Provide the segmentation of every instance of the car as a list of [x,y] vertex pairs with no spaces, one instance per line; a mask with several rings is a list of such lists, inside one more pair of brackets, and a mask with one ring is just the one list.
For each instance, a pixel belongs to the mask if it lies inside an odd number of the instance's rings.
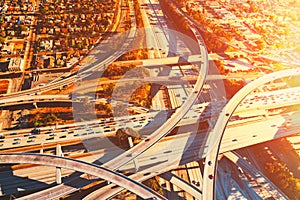
[[66,138],[66,135],[63,135],[58,138]]
[[57,136],[55,135],[57,134],[53,133],[48,136]]
[[74,134],[74,138],[75,137],[79,136],[79,134]]
[[17,141],[22,140],[19,138],[15,138],[12,140]]
[[16,142],[18,141],[14,142],[11,144],[14,145],[20,144],[20,142]]
[[31,133],[27,134],[24,134],[24,137],[28,137],[31,136]]
[[0,139],[0,143],[3,143],[4,142],[3,138],[1,141]]
[[27,140],[27,143],[30,143],[36,141],[32,139],[29,140]]
[[197,186],[200,186],[200,183],[197,181],[196,180],[194,184]]
[[36,136],[32,135],[34,136],[30,136],[27,138],[31,139],[36,138]]
[[19,133],[16,132],[12,132],[14,133],[10,133],[10,135],[17,135]]
[[46,138],[46,140],[54,140],[54,137],[49,137],[51,138]]

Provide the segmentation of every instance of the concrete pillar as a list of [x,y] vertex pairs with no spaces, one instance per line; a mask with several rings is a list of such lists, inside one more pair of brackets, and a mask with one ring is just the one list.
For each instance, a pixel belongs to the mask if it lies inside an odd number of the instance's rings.
[[[62,182],[61,173],[61,169],[60,167],[56,167],[56,182],[57,184],[61,184]],[[59,143],[56,147],[56,155],[58,156],[62,156],[63,158],[62,149],[61,151],[61,146]]]
[[[139,168],[139,165],[137,159],[133,159],[133,163],[135,168],[136,173],[137,172]],[[128,140],[130,148],[131,148],[135,145],[133,145],[132,137],[128,137]]]
[[40,154],[43,154],[43,143],[41,144],[42,146],[40,150]]

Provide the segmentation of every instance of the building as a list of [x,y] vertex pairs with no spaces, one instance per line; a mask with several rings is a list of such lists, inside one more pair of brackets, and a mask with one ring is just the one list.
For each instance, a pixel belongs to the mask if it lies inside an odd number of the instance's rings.
[[0,72],[4,72],[8,71],[8,67],[10,62],[9,60],[7,61],[0,61]]
[[24,67],[24,63],[23,59],[19,58],[11,58],[10,62],[8,66],[8,69],[10,72],[23,71]]

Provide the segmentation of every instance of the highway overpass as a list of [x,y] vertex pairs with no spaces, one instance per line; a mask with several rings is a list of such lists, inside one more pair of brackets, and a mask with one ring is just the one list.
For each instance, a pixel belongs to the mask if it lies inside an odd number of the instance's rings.
[[70,169],[89,174],[102,178],[105,180],[112,182],[123,187],[145,199],[149,198],[166,199],[166,198],[158,194],[152,190],[141,184],[123,175],[100,166],[94,165],[90,163],[86,163],[82,161],[74,160],[73,159],[54,156],[42,154],[38,155],[39,154],[19,153],[12,153],[10,154],[0,154],[0,162],[3,164],[26,163],[37,164],[42,165],[46,165],[63,168]]
[[223,136],[225,132],[226,127],[230,118],[239,105],[248,94],[258,87],[275,80],[285,77],[290,77],[295,76],[300,74],[300,69],[292,69],[288,70],[285,70],[272,73],[266,75],[248,84],[240,90],[234,95],[223,109],[219,116],[217,121],[213,130],[209,135],[207,142],[206,156],[205,163],[203,182],[203,197],[206,199],[214,199],[215,194],[215,179],[211,177],[216,177],[216,170],[219,152]]

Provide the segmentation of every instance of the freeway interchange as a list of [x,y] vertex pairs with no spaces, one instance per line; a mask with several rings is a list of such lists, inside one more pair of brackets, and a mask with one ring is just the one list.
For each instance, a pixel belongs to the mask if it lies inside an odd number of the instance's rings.
[[[108,181],[111,184],[94,191],[84,199],[104,199],[112,197],[124,188],[144,198],[166,199],[141,183],[150,178],[174,169],[180,165],[204,158],[209,154],[204,171],[204,181],[202,190],[197,189],[189,183],[175,177],[171,182],[197,198],[213,199],[214,192],[209,194],[214,186],[214,179],[207,179],[208,174],[215,174],[215,168],[211,168],[211,162],[214,158],[213,166],[217,161],[219,153],[228,152],[243,147],[298,133],[300,124],[299,117],[299,111],[285,111],[285,108],[300,104],[299,87],[287,88],[263,93],[251,94],[242,101],[239,97],[240,103],[234,114],[222,111],[224,105],[229,106],[224,98],[213,101],[198,101],[203,97],[201,93],[207,81],[212,81],[216,79],[227,79],[222,75],[209,75],[208,55],[200,34],[193,22],[188,19],[189,27],[196,39],[196,43],[200,51],[196,58],[191,60],[184,55],[187,48],[178,49],[170,44],[173,33],[167,29],[167,23],[161,18],[162,14],[156,1],[139,1],[144,5],[141,11],[146,31],[147,47],[153,47],[149,51],[150,59],[142,64],[149,67],[152,77],[132,78],[106,81],[110,83],[133,81],[167,84],[173,109],[169,110],[164,109],[127,116],[119,116],[110,118],[46,127],[15,130],[1,132],[0,149],[4,152],[0,154],[0,162],[4,164],[23,163],[36,164],[68,169],[93,175]],[[78,74],[74,74],[65,79],[56,81],[40,87],[1,96],[0,105],[2,109],[11,109],[15,106],[23,106],[45,102],[46,106],[53,103],[66,103],[71,104],[81,101],[70,95],[45,95],[41,93],[88,78],[92,74],[97,71],[101,71],[127,51],[134,38],[136,31],[135,17],[131,17],[132,26],[120,48],[111,54],[89,65],[83,67]],[[15,150],[19,152],[35,151],[47,144],[49,149],[54,147],[58,144],[66,145],[82,143],[91,154],[83,153],[82,157],[85,161],[57,156],[23,153],[7,153]],[[110,142],[107,138],[115,136],[117,130],[129,127],[137,131],[141,137],[141,141],[131,148],[124,150]],[[80,189],[80,187],[70,187],[64,184],[60,184],[46,190],[34,193],[27,197],[32,199],[59,198]],[[207,153],[207,149],[215,151],[215,143],[219,129],[214,129],[215,123],[223,119],[223,113],[228,120],[231,115],[232,119],[228,124],[216,155]],[[192,65],[199,71],[197,76],[176,75],[176,65]],[[260,127],[266,130],[267,134],[258,134],[254,127]],[[131,16],[135,16],[133,4],[130,0]],[[131,176],[126,176],[116,171],[131,172]],[[265,80],[266,82],[277,77],[270,74]],[[107,102],[107,99],[97,99],[98,102]],[[168,66],[168,74],[163,70],[164,66]],[[161,72],[162,76],[155,72],[157,67]],[[290,72],[290,76],[299,72],[295,70]],[[173,57],[174,51],[182,55]],[[162,65],[152,64],[154,59]],[[185,58],[184,64],[177,58]],[[74,178],[77,185],[81,181]],[[89,164],[97,161],[102,164]],[[106,143],[112,146],[100,146]],[[100,50],[95,47],[95,54]],[[151,15],[150,22],[147,15]],[[42,179],[42,175],[36,179]]]
[[[154,123],[154,120],[161,120],[165,123],[166,119],[163,115],[162,119],[158,118],[158,111],[134,116],[129,116],[110,118],[80,123],[80,122],[70,125],[58,125],[55,129],[51,127],[40,128],[39,134],[35,134],[32,129],[26,129],[19,131],[7,131],[2,133],[5,137],[3,145],[0,148],[2,149],[25,146],[31,143],[31,145],[36,144],[49,143],[54,142],[46,138],[53,138],[57,142],[62,141],[75,140],[79,138],[83,140],[93,137],[96,135],[103,137],[111,135],[117,130],[121,128],[129,127],[140,132],[146,132],[145,136],[153,130],[157,129],[159,125]],[[277,91],[273,91],[262,94],[251,95],[246,98],[236,111],[236,116],[240,116],[240,120],[233,121],[229,123],[229,127],[234,125],[237,126],[248,121],[243,119],[243,116],[249,116],[249,113],[254,112],[258,113],[261,112],[261,115],[266,115],[265,110],[270,110],[275,108],[296,105],[300,101],[299,92],[300,89],[298,87],[291,89],[286,89]],[[191,107],[186,115],[177,126],[181,126],[184,124],[192,124],[198,121],[204,121],[214,117],[213,113],[210,109],[211,105],[208,103],[202,103]],[[213,108],[220,111],[224,102],[215,102]],[[289,96],[289,98],[285,98],[273,100],[274,96]],[[65,101],[70,101],[67,95],[59,97],[60,98],[66,97]],[[33,96],[37,99],[44,98],[48,95],[42,96],[41,97],[37,96]],[[50,99],[56,96],[54,95],[50,95]],[[12,144],[18,140],[19,144]],[[255,104],[250,102],[255,100]]]

